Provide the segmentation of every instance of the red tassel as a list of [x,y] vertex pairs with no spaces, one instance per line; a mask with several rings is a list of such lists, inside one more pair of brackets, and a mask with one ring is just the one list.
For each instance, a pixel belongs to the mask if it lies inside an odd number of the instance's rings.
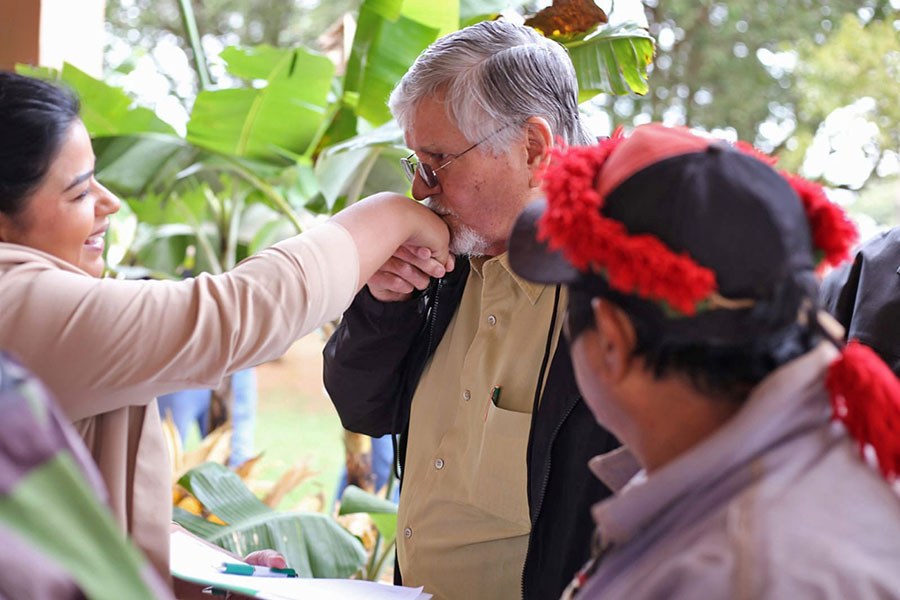
[[867,445],[874,449],[883,476],[889,481],[894,481],[900,473],[900,381],[871,348],[852,340],[843,350],[839,358],[832,363],[828,370],[825,383],[830,394],[834,418],[839,419],[845,426],[852,437],[857,440],[861,454]]

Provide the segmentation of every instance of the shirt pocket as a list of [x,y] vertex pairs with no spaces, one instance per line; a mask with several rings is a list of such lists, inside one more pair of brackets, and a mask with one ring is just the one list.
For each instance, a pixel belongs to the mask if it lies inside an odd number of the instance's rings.
[[470,501],[472,505],[485,512],[511,522],[521,527],[523,534],[531,530],[527,499],[527,476],[526,451],[532,414],[502,409],[489,402],[481,438],[480,453],[475,468]]

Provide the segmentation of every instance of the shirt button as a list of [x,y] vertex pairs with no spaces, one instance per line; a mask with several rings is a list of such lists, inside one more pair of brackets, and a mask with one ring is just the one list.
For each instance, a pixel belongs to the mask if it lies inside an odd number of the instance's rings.
[[442,469],[444,465],[444,461],[440,458],[436,459],[434,464],[436,469],[440,470],[441,469]]
[[412,534],[412,532],[411,528],[407,527],[404,530],[404,535],[406,539],[411,538]]
[[487,321],[490,327],[494,327],[496,324],[497,320],[495,316],[494,315],[490,315],[487,317]]
[[470,400],[471,396],[471,394],[470,390],[466,389],[463,393],[463,397],[466,401]]

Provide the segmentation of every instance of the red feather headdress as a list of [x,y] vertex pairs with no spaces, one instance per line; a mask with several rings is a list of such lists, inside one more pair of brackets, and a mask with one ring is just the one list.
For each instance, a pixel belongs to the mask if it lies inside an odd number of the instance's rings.
[[[597,190],[597,178],[605,162],[625,138],[619,128],[610,138],[588,147],[561,147],[553,150],[553,159],[543,175],[548,207],[538,223],[538,240],[547,242],[551,250],[561,250],[568,261],[579,270],[603,275],[613,290],[653,301],[684,316],[692,316],[701,311],[719,308],[731,309],[752,306],[752,299],[727,299],[719,295],[715,272],[697,263],[686,253],[676,253],[652,234],[630,235],[623,223],[602,215],[605,199]],[[846,345],[828,335],[842,349],[841,354],[829,367],[826,380],[835,419],[840,420],[858,443],[861,451],[868,446],[873,448],[883,475],[890,481],[900,476],[900,382],[872,350],[854,341]],[[820,268],[827,264],[834,266],[847,259],[857,236],[856,229],[841,208],[828,200],[822,186],[783,170],[779,174],[784,177],[801,200],[810,226],[814,254]],[[735,148],[773,167],[777,160],[739,141]]]

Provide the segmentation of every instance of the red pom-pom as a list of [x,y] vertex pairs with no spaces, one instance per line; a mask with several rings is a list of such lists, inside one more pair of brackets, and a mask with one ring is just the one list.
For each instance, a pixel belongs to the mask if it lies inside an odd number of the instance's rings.
[[900,383],[894,374],[870,348],[852,340],[843,350],[841,356],[829,367],[825,384],[830,394],[834,417],[843,423],[852,437],[858,442],[861,453],[866,446],[872,447],[878,460],[880,471],[889,482],[895,480],[900,472]]
[[859,237],[855,226],[840,207],[828,200],[822,186],[786,171],[780,172],[801,199],[809,222],[812,235],[813,246],[824,253],[824,262],[835,267],[849,258],[849,251]]
[[687,253],[676,254],[657,238],[648,234],[631,236],[621,222],[604,217],[601,211],[605,200],[596,190],[596,178],[606,160],[623,139],[621,130],[617,129],[613,136],[594,146],[561,148],[553,151],[553,159],[543,174],[543,187],[547,197],[547,209],[538,224],[538,240],[547,240],[551,250],[561,249],[569,262],[579,270],[603,272],[611,287],[625,294],[634,294],[651,301],[664,302],[682,314],[690,316],[696,313],[698,303],[709,297],[717,288],[714,271],[698,265]]
[[[824,263],[835,267],[849,258],[849,251],[859,237],[855,226],[840,207],[829,201],[822,186],[782,169],[780,173],[788,182],[801,199],[808,219],[813,239],[813,246],[824,254]],[[734,143],[735,148],[743,153],[753,157],[770,166],[774,166],[778,159],[762,152],[750,144],[741,141]]]

